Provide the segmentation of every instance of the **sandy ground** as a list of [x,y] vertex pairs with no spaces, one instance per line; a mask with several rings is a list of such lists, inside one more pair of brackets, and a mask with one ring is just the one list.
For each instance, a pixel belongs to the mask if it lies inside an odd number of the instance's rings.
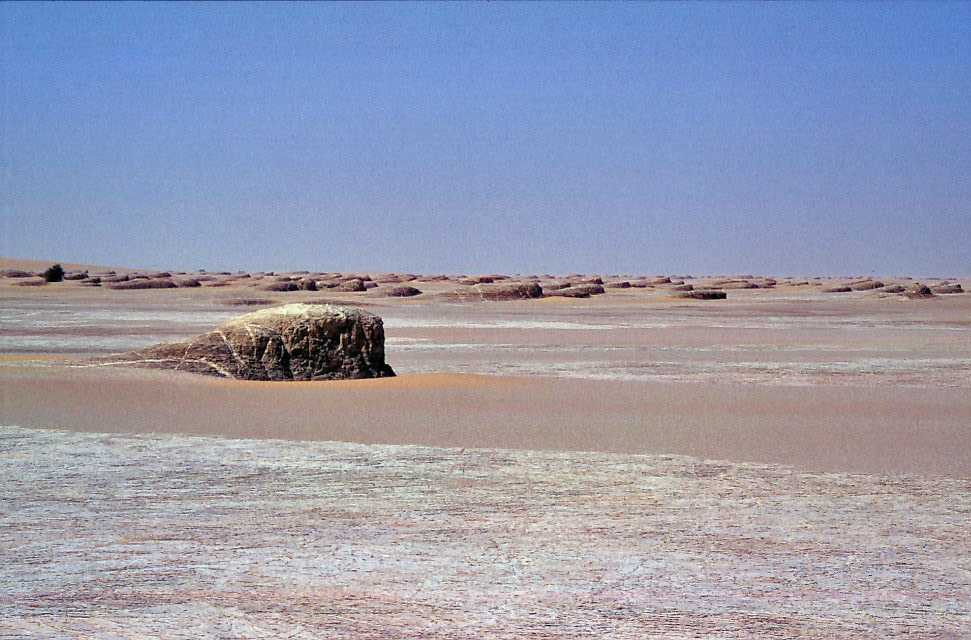
[[268,383],[229,381],[174,373],[113,368],[68,369],[57,366],[22,366],[2,369],[0,424],[41,427],[62,426],[88,431],[206,434],[248,438],[273,438],[460,447],[537,449],[640,453],[678,453],[703,458],[787,464],[803,470],[875,473],[914,473],[971,476],[971,449],[968,445],[971,396],[962,390],[928,389],[906,394],[896,389],[825,386],[792,389],[751,385],[676,384],[435,374],[413,374],[385,380],[314,383]]
[[[379,293],[266,292],[251,283],[146,291],[120,291],[66,283],[26,288],[0,277],[0,638],[474,638],[855,639],[867,637],[948,640],[971,637],[971,504],[971,294],[916,301],[869,291],[833,295],[820,291],[829,282],[730,292],[724,302],[674,300],[662,289],[613,290],[591,299],[454,304],[446,297],[456,282],[418,283],[425,294],[413,299],[384,299]],[[291,301],[325,301],[364,305],[384,318],[388,361],[400,375],[391,379],[309,383],[257,383],[91,364],[105,354],[193,336],[248,310]]]
[[[871,292],[820,294],[820,285],[730,292],[728,301],[671,301],[662,290],[624,289],[586,300],[445,304],[433,295],[456,288],[455,282],[416,282],[427,294],[414,299],[387,299],[368,293],[258,291],[249,283],[213,288],[131,291],[90,288],[69,282],[39,287],[19,287],[10,279],[0,279],[0,424],[118,432],[156,432],[439,446],[682,454],[712,459],[787,464],[806,471],[971,475],[971,294],[962,294],[918,302]],[[112,368],[71,369],[64,362],[201,333],[226,318],[255,309],[225,304],[241,298],[260,298],[267,304],[328,299],[364,305],[385,318],[388,359],[401,376],[391,380],[289,384],[240,383],[186,375]]]

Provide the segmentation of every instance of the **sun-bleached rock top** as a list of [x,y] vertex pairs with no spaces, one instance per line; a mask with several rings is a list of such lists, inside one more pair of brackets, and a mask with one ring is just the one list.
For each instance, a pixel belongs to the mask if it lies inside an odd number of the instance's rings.
[[280,306],[262,309],[228,320],[221,327],[238,324],[246,324],[263,326],[274,325],[302,320],[311,322],[323,319],[328,320],[364,315],[377,318],[380,322],[380,318],[361,309],[327,304],[290,303]]

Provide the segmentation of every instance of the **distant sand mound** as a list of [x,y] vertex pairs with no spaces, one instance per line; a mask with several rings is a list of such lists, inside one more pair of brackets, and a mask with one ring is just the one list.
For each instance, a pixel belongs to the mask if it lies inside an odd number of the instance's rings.
[[178,286],[173,280],[166,278],[161,278],[157,279],[136,279],[112,283],[108,285],[108,288],[118,290],[133,290],[160,289],[177,288]]
[[411,297],[419,295],[423,292],[415,287],[405,285],[403,286],[399,286],[393,287],[383,290],[382,295],[389,297]]
[[543,297],[543,288],[535,282],[521,283],[506,282],[499,284],[477,284],[469,286],[444,294],[445,298],[466,301],[500,301],[530,299]]

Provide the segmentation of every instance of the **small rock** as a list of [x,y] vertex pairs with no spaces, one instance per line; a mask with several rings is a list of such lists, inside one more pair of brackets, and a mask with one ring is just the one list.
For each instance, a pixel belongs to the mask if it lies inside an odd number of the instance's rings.
[[338,291],[347,292],[359,292],[367,290],[362,279],[356,278],[354,279],[346,280],[342,282],[336,287]]
[[120,282],[114,282],[107,287],[116,290],[135,290],[158,289],[163,289],[176,288],[178,285],[170,279],[138,279]]
[[593,295],[605,294],[605,290],[603,286],[594,284],[584,284],[546,292],[546,296],[555,297],[587,298]]
[[36,274],[31,272],[21,270],[13,269],[4,269],[0,271],[0,277],[9,278],[27,278],[36,276]]
[[713,300],[726,299],[728,294],[724,291],[714,290],[692,290],[688,291],[675,291],[672,295],[677,298],[704,300]]
[[44,286],[49,283],[44,279],[31,279],[26,279],[20,280],[14,284],[18,286],[26,286],[30,287],[39,286]]
[[[296,283],[288,280],[283,282],[276,282],[264,285],[260,288],[265,291],[278,292],[288,292],[297,291],[301,288]],[[216,286],[217,283],[214,283],[209,286]]]
[[410,297],[419,295],[423,292],[413,286],[396,286],[383,291],[382,294],[388,297]]
[[965,292],[961,284],[956,283],[954,284],[944,284],[932,287],[931,286],[931,291],[936,294],[956,294]]
[[541,286],[535,283],[509,283],[507,284],[482,284],[474,286],[475,293],[483,300],[506,300],[540,298],[543,294],[543,290]]

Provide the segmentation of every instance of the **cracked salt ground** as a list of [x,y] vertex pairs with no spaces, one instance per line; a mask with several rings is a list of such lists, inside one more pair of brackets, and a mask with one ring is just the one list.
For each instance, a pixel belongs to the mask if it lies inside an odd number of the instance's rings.
[[[503,361],[450,361],[437,359],[426,363],[413,362],[397,368],[400,373],[450,372],[524,376],[543,376],[601,380],[762,384],[784,386],[834,385],[875,385],[892,384],[903,387],[938,387],[961,388],[971,387],[971,359],[964,358],[906,359],[873,358],[855,361],[807,362],[779,362],[763,361],[713,362],[651,359],[642,361],[598,360],[539,362],[528,357],[542,351],[509,344],[516,358]],[[480,351],[472,345],[457,345],[456,351]],[[436,351],[448,351],[446,344]],[[499,345],[498,353],[507,345]]]
[[[434,342],[429,338],[399,337],[388,337],[385,345],[393,345],[397,351],[436,351],[457,349],[462,350],[506,350],[552,352],[590,352],[613,351],[636,352],[715,353],[750,352],[782,353],[873,352],[873,349],[822,344],[788,346],[782,345],[771,346],[750,344],[696,346],[622,345],[587,345],[535,344],[525,345],[521,343],[464,343]],[[883,351],[898,352],[907,350],[903,348],[885,347]]]
[[[696,316],[684,311],[674,317],[668,312],[657,313],[652,317],[624,315],[588,317],[579,315],[518,318],[498,318],[471,314],[461,315],[455,311],[453,317],[430,317],[414,314],[404,315],[400,309],[389,309],[384,316],[386,329],[426,328],[503,329],[527,330],[532,329],[580,331],[586,330],[603,331],[620,331],[634,329],[706,328],[711,329],[784,330],[798,327],[812,330],[833,331],[848,330],[852,332],[880,329],[890,329],[906,332],[966,332],[971,330],[966,325],[931,324],[903,319],[874,316],[836,317],[786,316],[734,317],[730,315],[710,316]],[[469,315],[478,318],[469,320]]]
[[704,461],[685,457],[442,449],[418,447],[216,439],[180,436],[118,436],[0,427],[0,638],[212,638],[235,637],[348,638],[522,638],[602,637],[619,638],[965,638],[971,636],[971,488],[968,479],[795,473],[783,467]]

